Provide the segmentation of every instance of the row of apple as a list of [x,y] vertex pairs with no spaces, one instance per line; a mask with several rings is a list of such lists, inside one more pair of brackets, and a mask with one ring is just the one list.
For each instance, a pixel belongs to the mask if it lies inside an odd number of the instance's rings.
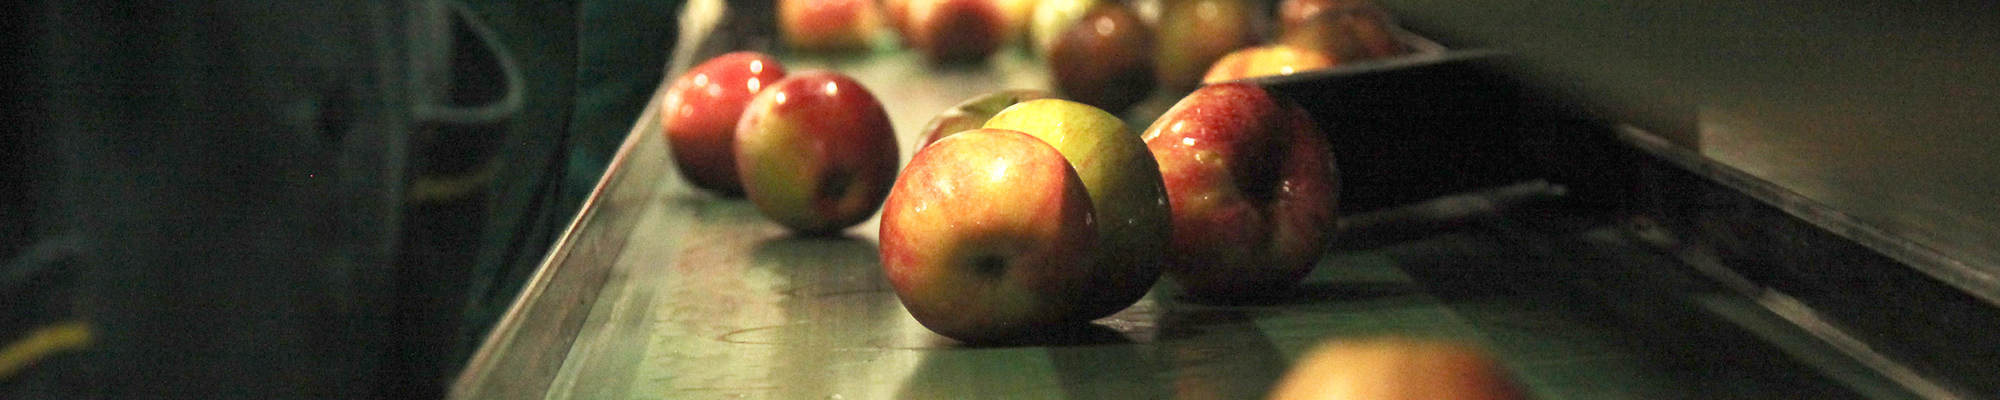
[[[1220,83],[1194,91],[1138,136],[1108,112],[1037,90],[1006,90],[970,99],[938,115],[921,133],[913,159],[899,174],[894,134],[879,102],[863,86],[836,72],[810,71],[788,76],[776,60],[758,53],[731,53],[706,62],[674,81],[662,106],[664,129],[680,171],[696,185],[726,196],[745,195],[770,219],[803,234],[833,234],[882,209],[879,249],[885,275],[910,314],[930,330],[967,342],[1016,342],[1116,313],[1137,301],[1164,275],[1174,278],[1190,296],[1223,301],[1284,294],[1313,267],[1332,235],[1337,181],[1327,141],[1299,108],[1249,83]],[[1272,391],[1272,399],[1518,399],[1526,396],[1502,366],[1479,348],[1454,341],[1391,337],[1331,342],[1307,354]]]
[[[773,221],[805,234],[834,233],[861,222],[882,209],[881,250],[885,271],[913,316],[936,332],[966,341],[1003,341],[1046,326],[1083,323],[1121,311],[1145,294],[1163,273],[1175,278],[1192,296],[1223,300],[1280,293],[1304,276],[1323,252],[1334,228],[1337,179],[1328,142],[1301,108],[1248,82],[1211,85],[1189,94],[1140,135],[1107,111],[1035,90],[1001,91],[974,98],[942,112],[922,131],[914,157],[899,178],[897,138],[882,104],[863,85],[834,71],[811,71],[788,75],[778,60],[760,53],[738,52],[707,60],[672,82],[662,103],[661,118],[675,164],[691,184],[727,196],[743,195]],[[1080,185],[1084,192],[1065,191],[1066,185]]]
[[[1279,75],[1402,54],[1408,51],[1393,35],[1389,15],[1366,0],[1283,0],[1278,6],[1276,35],[1265,35],[1259,27],[1267,25],[1262,1],[1237,0],[882,0],[879,4],[872,0],[786,0],[779,2],[779,31],[786,44],[798,50],[867,48],[882,29],[897,32],[906,44],[936,62],[979,62],[1009,42],[1020,42],[1047,61],[1056,88],[1068,98],[1117,113],[1147,98],[1159,87],[1181,94],[1199,84],[1258,76]],[[1275,42],[1260,44],[1264,36],[1276,36]]]

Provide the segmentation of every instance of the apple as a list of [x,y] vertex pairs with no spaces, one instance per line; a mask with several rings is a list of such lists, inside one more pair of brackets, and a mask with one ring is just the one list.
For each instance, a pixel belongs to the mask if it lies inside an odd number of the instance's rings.
[[803,234],[830,234],[865,220],[877,211],[895,178],[899,159],[898,146],[891,122],[881,103],[863,86],[850,77],[829,71],[818,70],[798,73],[777,82],[759,94],[748,105],[737,126],[736,151],[737,170],[746,195],[763,214],[782,225]]
[[1040,0],[1034,7],[1028,26],[1028,35],[1029,45],[1036,55],[1045,57],[1050,54],[1058,37],[1084,17],[1101,0]]
[[1077,309],[1077,313],[1091,319],[1107,316],[1130,306],[1150,289],[1162,273],[1171,225],[1167,195],[1158,166],[1144,143],[1117,117],[1105,111],[1082,103],[1059,99],[1042,99],[1024,102],[1004,109],[986,123],[985,128],[1016,130],[1046,141],[1063,154],[1074,167],[1081,178],[1099,218],[1098,236],[1104,250],[1099,257],[1085,264],[1110,272],[1101,276],[1106,278],[1089,286],[1100,295]]
[[1082,180],[1061,153],[1044,141],[1015,130],[980,129],[952,135],[918,152],[895,183],[886,202],[880,224],[879,249],[884,272],[901,302],[916,320],[934,332],[966,342],[1012,341],[1051,327],[1089,322],[1072,311],[1102,293],[1091,284],[1119,274],[1082,261],[1095,259],[1099,246],[1093,208]]
[[813,51],[866,49],[870,47],[884,25],[881,13],[875,0],[780,0],[777,4],[779,20],[777,26],[782,40],[794,49]]
[[906,7],[903,33],[910,45],[934,62],[968,62],[982,60],[999,48],[1013,33],[1010,11],[995,0],[911,0]]
[[1203,78],[1204,84],[1254,77],[1280,75],[1289,75],[1297,72],[1331,67],[1337,64],[1333,58],[1321,52],[1283,44],[1274,44],[1243,49],[1231,53],[1218,60]]
[[1270,400],[1518,400],[1529,397],[1501,364],[1485,352],[1471,345],[1447,340],[1386,337],[1334,342],[1320,345],[1299,360],[1274,388]]
[[934,117],[920,132],[920,136],[915,149],[919,150],[944,137],[961,132],[980,128],[995,115],[1006,108],[1025,101],[1056,97],[1053,93],[1038,89],[1006,89],[977,96],[960,103]]
[[1188,90],[1198,85],[1204,73],[1221,57],[1238,49],[1255,45],[1260,39],[1253,18],[1257,15],[1256,6],[1245,0],[1164,0],[1159,25],[1156,30],[1157,37],[1155,63],[1158,84],[1172,90]]
[[1313,49],[1332,56],[1339,62],[1354,61],[1389,57],[1408,53],[1409,49],[1390,32],[1393,23],[1386,12],[1371,3],[1359,0],[1289,0],[1280,4],[1281,31],[1278,42],[1306,49]]
[[1171,202],[1172,236],[1167,272],[1194,298],[1230,301],[1282,295],[1307,274],[1326,250],[1335,228],[1338,181],[1328,140],[1316,127],[1302,108],[1251,83],[1229,82],[1199,88],[1175,104],[1141,135],[1157,160]]
[[1140,21],[1132,10],[1119,2],[1099,3],[1057,38],[1047,57],[1052,75],[1059,90],[1070,98],[1117,114],[1146,98],[1154,90],[1153,35],[1150,28]]
[[767,85],[783,78],[786,72],[780,62],[770,55],[754,52],[736,52],[715,57],[692,68],[674,81],[669,88],[660,110],[663,133],[666,137],[674,160],[681,173],[695,186],[714,191],[726,197],[742,196],[742,190],[735,167],[735,128],[742,113],[753,97]]

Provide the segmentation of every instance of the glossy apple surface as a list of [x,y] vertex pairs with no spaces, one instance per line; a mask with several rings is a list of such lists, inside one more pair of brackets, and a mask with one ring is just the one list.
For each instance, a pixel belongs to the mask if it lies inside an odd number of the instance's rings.
[[1047,57],[1057,88],[1070,98],[1117,114],[1143,100],[1153,92],[1155,75],[1153,60],[1154,40],[1152,32],[1128,7],[1116,2],[1100,3],[1057,38]]
[[1007,89],[977,96],[960,103],[934,117],[922,130],[916,146],[917,151],[944,137],[961,132],[980,128],[995,115],[1006,108],[1019,103],[1036,99],[1055,98],[1054,94],[1044,90],[1034,89]]
[[1333,234],[1336,220],[1337,179],[1329,142],[1300,107],[1251,83],[1233,82],[1202,87],[1179,101],[1142,134],[1160,167],[1172,205],[1173,235],[1168,273],[1193,297],[1224,301],[1281,295],[1296,285],[1323,255]]
[[1274,389],[1270,400],[1516,400],[1528,398],[1522,388],[1497,361],[1477,347],[1452,341],[1390,337],[1364,339],[1323,344],[1300,359]]
[[1013,32],[1010,20],[1012,16],[1004,5],[994,0],[911,0],[907,6],[904,32],[909,44],[932,61],[951,63],[983,60],[1005,43]]
[[1167,194],[1160,175],[1161,170],[1143,142],[1116,117],[1103,110],[1077,102],[1058,99],[1040,99],[1021,103],[1003,110],[987,122],[986,128],[1016,130],[1040,138],[1060,151],[1074,166],[1090,196],[1099,217],[1098,236],[1104,250],[1099,258],[1092,261],[1099,269],[1115,272],[1090,287],[1097,288],[1097,296],[1076,311],[1090,319],[1110,315],[1131,305],[1146,293],[1161,275],[1171,226]]
[[692,68],[674,81],[661,105],[661,122],[674,160],[682,175],[694,185],[728,197],[741,196],[742,190],[737,176],[734,153],[735,129],[742,113],[754,96],[766,86],[783,78],[786,71],[774,57],[754,52],[737,52],[718,56]]
[[777,26],[780,36],[785,43],[795,49],[814,51],[864,49],[870,47],[884,27],[883,16],[875,0],[779,0],[777,4],[779,21]]
[[880,206],[894,180],[899,157],[898,146],[889,117],[880,102],[869,91],[850,77],[829,71],[810,71],[795,74],[775,83],[752,100],[737,127],[737,170],[747,196],[765,216],[795,231],[807,234],[830,234],[868,219]]
[[1246,0],[1163,0],[1161,19],[1157,28],[1156,75],[1158,84],[1173,90],[1187,90],[1199,85],[1203,76],[1216,60],[1233,51],[1255,45],[1259,40],[1256,28],[1257,7]]
[[1298,72],[1331,67],[1337,64],[1335,60],[1324,53],[1283,44],[1276,44],[1247,48],[1230,53],[1219,60],[1211,68],[1203,79],[1204,84],[1254,77],[1282,75],[1288,75]]
[[967,342],[1008,341],[1052,326],[1088,323],[1072,311],[1099,291],[1089,285],[1110,273],[1082,262],[1095,258],[1098,246],[1091,203],[1080,178],[1059,151],[1039,139],[1017,131],[981,129],[952,135],[917,153],[895,184],[883,208],[879,246],[884,272],[902,303],[920,323],[936,333]]

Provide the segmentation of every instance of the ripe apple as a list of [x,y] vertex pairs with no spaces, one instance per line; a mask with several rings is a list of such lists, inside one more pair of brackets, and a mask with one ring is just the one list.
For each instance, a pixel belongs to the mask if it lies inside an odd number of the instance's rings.
[[1055,42],[1060,35],[1081,20],[1101,0],[1039,0],[1034,7],[1028,26],[1028,38],[1030,47],[1037,55],[1047,57],[1053,49]]
[[1010,12],[995,0],[910,0],[906,7],[903,33],[908,43],[933,62],[966,62],[982,60],[999,48],[1013,33]]
[[747,107],[737,127],[736,166],[746,195],[764,215],[789,228],[805,234],[829,234],[866,220],[879,208],[896,175],[899,156],[892,124],[881,103],[866,88],[848,76],[828,71],[807,71],[782,79],[757,95]]
[[1036,89],[1006,89],[977,96],[956,105],[935,117],[921,131],[915,150],[919,150],[944,137],[961,132],[980,128],[995,115],[1006,108],[1025,101],[1056,97],[1052,92]]
[[1273,390],[1270,400],[1516,400],[1528,398],[1521,387],[1499,363],[1483,351],[1470,345],[1445,340],[1386,337],[1323,344],[1302,357]]
[[1043,141],[1018,131],[979,129],[949,136],[917,153],[890,192],[882,214],[879,249],[885,275],[912,316],[931,331],[966,342],[990,342],[1014,340],[1054,326],[1088,323],[1073,310],[1103,293],[1091,284],[1118,275],[1115,271],[1088,264],[1100,249],[1092,204],[1081,179],[1061,153]]
[[1325,251],[1335,229],[1338,182],[1329,143],[1301,107],[1245,81],[1204,86],[1179,101],[1151,125],[1142,136],[1157,160],[1171,200],[1173,235],[1167,272],[1193,297],[1215,300],[1238,300],[1283,294],[1306,275]]
[[777,3],[779,34],[786,44],[796,49],[812,51],[865,49],[870,47],[884,25],[881,13],[875,0],[781,0]]
[[1371,3],[1360,0],[1288,0],[1280,4],[1281,31],[1278,42],[1306,49],[1313,49],[1332,56],[1336,61],[1345,62],[1396,56],[1409,52],[1408,48],[1391,33],[1392,21],[1386,12]]
[[1087,265],[1110,272],[1099,276],[1107,278],[1090,285],[1100,295],[1077,309],[1078,313],[1092,319],[1110,315],[1130,306],[1146,293],[1158,279],[1164,266],[1167,242],[1171,227],[1167,194],[1160,175],[1161,170],[1143,142],[1118,118],[1103,110],[1077,102],[1058,99],[1041,99],[1020,103],[1003,110],[986,123],[985,128],[1016,130],[1039,138],[1055,147],[1072,163],[1081,178],[1099,218],[1098,236],[1104,251]]
[[1297,72],[1331,67],[1337,64],[1335,60],[1324,53],[1283,44],[1274,44],[1243,49],[1231,53],[1218,60],[1211,68],[1203,79],[1204,84],[1254,77],[1278,75],[1289,75]]
[[1156,66],[1158,84],[1172,90],[1188,90],[1198,85],[1204,73],[1221,57],[1238,49],[1255,45],[1259,40],[1254,18],[1258,13],[1255,6],[1246,0],[1164,0],[1157,35]]
[[742,196],[742,190],[736,171],[734,142],[736,125],[746,106],[763,87],[784,77],[786,69],[772,56],[755,52],[737,52],[718,56],[692,68],[672,83],[661,106],[662,127],[674,159],[682,175],[697,187],[712,190],[726,197]]
[[1147,97],[1154,90],[1153,37],[1152,30],[1139,20],[1133,11],[1120,2],[1099,3],[1058,37],[1048,55],[1050,69],[1059,90],[1074,100],[1116,113],[1121,112]]

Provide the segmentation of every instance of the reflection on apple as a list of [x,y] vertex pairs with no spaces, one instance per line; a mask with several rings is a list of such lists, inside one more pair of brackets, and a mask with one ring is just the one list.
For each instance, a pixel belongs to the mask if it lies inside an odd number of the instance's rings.
[[1020,132],[996,129],[980,129],[953,134],[917,152],[890,192],[882,214],[879,249],[885,273],[903,304],[917,321],[934,332],[966,342],[1002,342],[1020,339],[1054,327],[1088,323],[1074,311],[1102,292],[1094,284],[1117,274],[1083,261],[1096,259],[1100,248],[1094,211],[1083,182],[1064,155],[1042,140]]
[[786,71],[774,57],[754,52],[736,52],[716,57],[692,68],[674,81],[669,87],[660,109],[663,132],[667,139],[673,159],[682,175],[697,187],[714,191],[726,197],[741,196],[742,189],[737,176],[734,153],[735,130],[739,118],[754,96],[766,86],[784,77]]
[[764,215],[795,231],[807,234],[830,234],[868,219],[878,209],[894,180],[899,157],[896,139],[888,116],[882,105],[868,90],[848,76],[828,71],[807,71],[783,79],[757,95],[745,111],[737,127],[737,169],[746,194]]
[[1307,274],[1325,252],[1335,230],[1337,181],[1330,145],[1302,108],[1251,83],[1231,82],[1205,86],[1177,102],[1142,135],[1158,163],[1171,202],[1173,223],[1168,274],[1195,298],[1226,301],[1283,295]]

